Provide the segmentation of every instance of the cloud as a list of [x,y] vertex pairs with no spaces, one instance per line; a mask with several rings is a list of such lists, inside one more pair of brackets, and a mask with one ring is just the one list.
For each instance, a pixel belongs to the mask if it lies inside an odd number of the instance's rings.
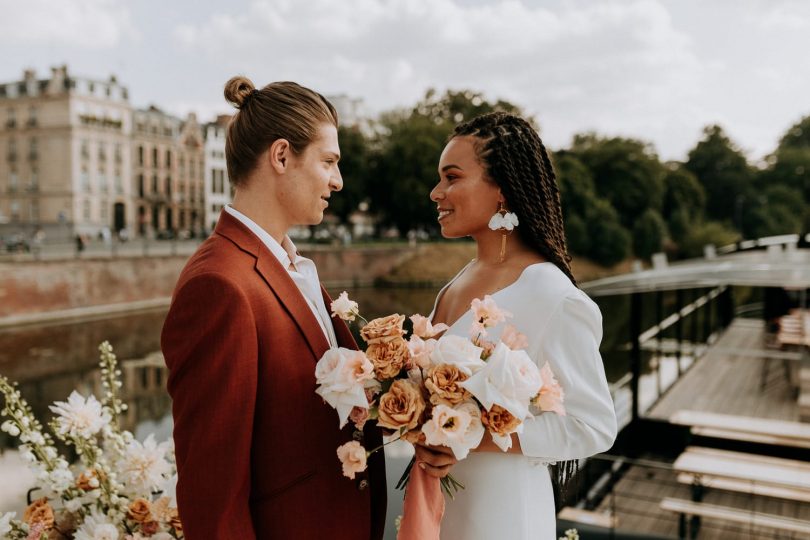
[[127,37],[135,37],[137,34],[124,0],[27,0],[23,2],[16,0],[0,0],[0,12],[3,16],[0,20],[0,43],[19,45],[61,44],[92,49],[104,49],[117,45]]

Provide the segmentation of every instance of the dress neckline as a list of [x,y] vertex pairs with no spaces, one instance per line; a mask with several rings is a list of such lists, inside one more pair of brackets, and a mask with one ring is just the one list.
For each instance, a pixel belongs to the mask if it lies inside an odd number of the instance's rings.
[[[474,258],[458,272],[439,292],[434,303],[433,309],[430,314],[429,319],[432,324],[437,307],[445,292],[471,265],[474,261]],[[521,272],[515,280],[506,286],[488,295],[493,297],[515,286],[526,274],[529,268],[542,265],[555,264],[549,261],[544,261],[527,265]],[[471,312],[471,307],[468,307],[452,324],[448,324],[448,329],[445,334],[449,331],[469,313]]]

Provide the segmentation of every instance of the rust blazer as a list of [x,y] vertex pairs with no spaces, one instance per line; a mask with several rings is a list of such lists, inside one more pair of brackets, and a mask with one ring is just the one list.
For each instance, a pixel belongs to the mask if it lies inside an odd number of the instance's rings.
[[[335,449],[352,438],[352,423],[340,431],[336,412],[316,394],[315,365],[330,344],[292,278],[265,245],[240,222],[223,210],[215,231],[188,261],[179,278],[160,341],[169,371],[168,389],[173,401],[174,437],[179,478],[177,492],[180,515],[187,540],[316,539],[376,540],[383,537],[386,501],[385,473],[382,452],[375,453],[366,472],[353,481],[343,476]],[[341,320],[334,320],[335,332],[341,347],[357,348],[350,331]],[[379,429],[367,425],[364,445],[370,449],[382,443]]]

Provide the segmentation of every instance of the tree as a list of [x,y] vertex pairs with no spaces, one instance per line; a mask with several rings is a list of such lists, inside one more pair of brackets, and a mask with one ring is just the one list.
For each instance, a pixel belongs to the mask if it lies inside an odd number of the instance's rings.
[[805,214],[808,206],[803,200],[800,192],[784,185],[775,185],[767,188],[760,196],[753,200],[753,206],[744,213],[744,228],[747,237],[752,238],[803,232]]
[[660,252],[662,248],[664,240],[667,234],[667,228],[663,218],[660,213],[648,207],[642,214],[633,226],[633,251],[636,256],[645,259],[650,259],[654,253]]
[[631,242],[630,233],[620,224],[617,212],[607,200],[595,198],[592,205],[588,211],[587,224],[588,236],[590,240],[590,249],[586,255],[593,261],[606,266],[611,266],[623,260],[629,255]]
[[689,153],[685,167],[697,177],[704,188],[707,196],[706,207],[707,218],[732,222],[741,231],[740,204],[749,194],[753,179],[753,172],[743,154],[726,135],[720,126],[713,125],[704,128],[704,138]]
[[648,208],[660,211],[664,189],[663,182],[664,168],[650,145],[641,141],[616,137],[612,138],[604,138],[590,133],[575,135],[570,152],[586,166],[592,174],[597,195],[608,200],[618,213],[620,222],[626,227],[631,227],[636,218]]
[[662,209],[662,215],[668,227],[672,240],[677,243],[685,237],[691,225],[703,221],[706,198],[705,190],[695,176],[679,164],[671,164],[664,176],[664,193]]
[[343,189],[330,199],[330,211],[336,215],[343,223],[347,223],[349,217],[363,200],[368,198],[368,186],[369,182],[371,153],[370,143],[358,127],[345,127],[341,126],[338,131],[339,143],[341,151],[339,166],[343,180]]
[[559,188],[564,219],[569,220],[572,215],[584,218],[587,208],[591,205],[592,199],[596,197],[595,186],[591,172],[584,164],[573,155],[564,151],[555,153],[553,161]]
[[798,122],[789,128],[780,140],[777,150],[792,149],[810,149],[810,116],[805,116]]
[[711,244],[718,247],[730,244],[736,242],[740,237],[739,233],[722,223],[710,221],[694,225],[681,243],[681,252],[686,257],[702,257],[704,246]]

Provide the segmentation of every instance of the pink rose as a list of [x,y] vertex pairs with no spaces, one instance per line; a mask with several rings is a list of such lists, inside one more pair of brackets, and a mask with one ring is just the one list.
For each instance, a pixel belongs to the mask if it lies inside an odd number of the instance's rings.
[[417,314],[410,317],[410,319],[413,323],[413,335],[417,336],[423,339],[427,339],[435,337],[439,333],[448,330],[449,328],[446,324],[440,323],[434,326],[431,322],[429,318]]
[[528,340],[526,336],[518,331],[513,325],[506,325],[501,336],[501,341],[508,347],[513,350],[524,349],[528,346]]
[[415,334],[410,337],[408,345],[411,355],[411,362],[416,366],[423,369],[428,369],[431,365],[430,355],[435,347],[437,342],[435,339],[423,339]]
[[365,424],[369,417],[369,409],[355,406],[350,413],[349,418],[354,424],[357,429],[362,430]]
[[547,361],[540,370],[543,382],[539,392],[532,401],[534,405],[542,411],[547,412],[554,412],[560,415],[567,415],[563,405],[564,397],[564,392],[561,386],[556,379]]
[[353,407],[369,407],[364,387],[366,382],[373,378],[373,366],[367,357],[362,352],[343,348],[334,348],[326,351],[316,365],[316,381],[319,385],[316,391],[328,404],[337,410],[341,427],[344,426]]
[[486,295],[483,300],[477,298],[472,301],[471,306],[471,310],[474,316],[474,320],[473,329],[485,334],[483,329],[495,326],[499,323],[505,321],[507,317],[512,317],[511,313],[498,307],[494,300],[490,295]]
[[354,479],[356,474],[365,470],[367,466],[367,454],[365,449],[358,441],[351,441],[337,448],[337,453],[338,457],[342,464],[343,474],[350,479]]

